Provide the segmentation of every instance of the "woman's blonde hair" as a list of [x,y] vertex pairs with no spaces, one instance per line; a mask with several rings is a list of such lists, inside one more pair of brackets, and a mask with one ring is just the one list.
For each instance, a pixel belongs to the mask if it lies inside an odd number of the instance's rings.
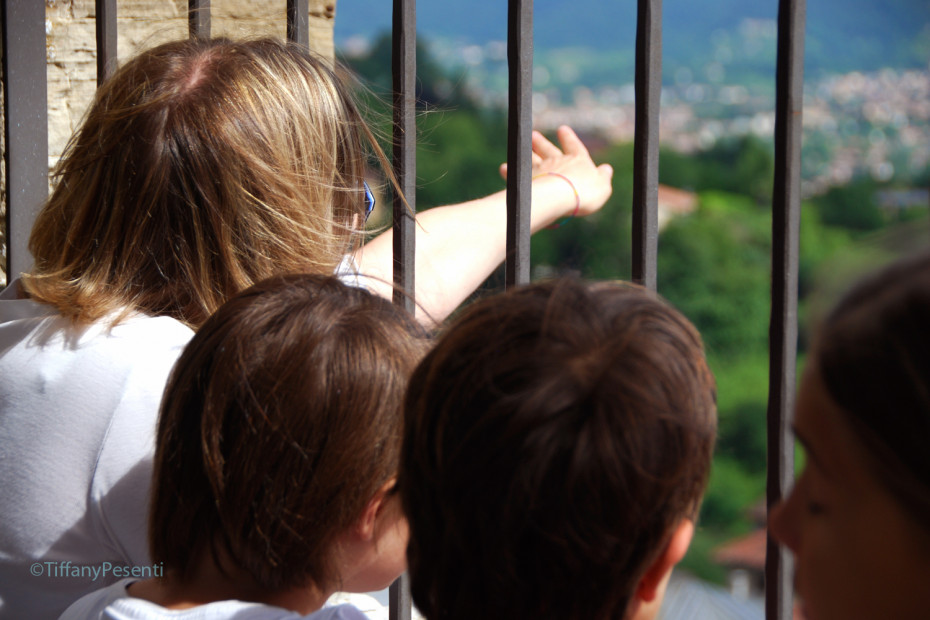
[[80,130],[72,138],[55,172],[57,186],[36,220],[29,243],[36,267],[21,279],[28,294],[76,320],[94,321],[114,311],[169,315],[196,328],[230,296],[271,275],[297,271],[331,274],[359,241],[352,228],[365,220],[364,175],[369,152],[387,161],[354,104],[347,83],[327,62],[290,43],[269,39],[238,41],[220,39],[175,41],[146,51],[122,67],[100,88]]

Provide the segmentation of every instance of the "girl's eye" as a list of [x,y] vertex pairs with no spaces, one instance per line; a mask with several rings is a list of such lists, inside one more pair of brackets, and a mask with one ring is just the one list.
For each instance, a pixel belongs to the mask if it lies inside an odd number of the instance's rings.
[[815,483],[812,479],[814,476],[810,470],[810,464],[807,464],[804,469],[797,482],[797,489],[801,491],[803,500],[803,504],[808,514],[812,516],[817,516],[825,513],[825,507],[823,503],[817,499],[818,494],[813,491],[812,487]]

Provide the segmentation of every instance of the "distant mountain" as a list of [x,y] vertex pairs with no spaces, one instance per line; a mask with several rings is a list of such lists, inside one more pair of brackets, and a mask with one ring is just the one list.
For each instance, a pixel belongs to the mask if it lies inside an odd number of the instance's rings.
[[[809,75],[857,70],[870,71],[887,66],[902,68],[927,67],[930,59],[930,0],[811,0],[807,6],[806,70]],[[777,0],[664,0],[663,5],[663,61],[667,69],[702,66],[721,54],[727,40],[757,36],[749,26],[774,22],[777,17]],[[539,53],[566,48],[586,48],[599,53],[633,50],[635,38],[636,3],[632,0],[536,0],[534,4],[534,44]],[[506,39],[507,0],[427,1],[417,4],[417,25],[421,36],[427,40],[447,39],[467,44]],[[390,27],[391,3],[386,0],[337,0],[336,36],[338,43],[353,35],[373,37]],[[759,36],[766,38],[771,29],[758,28]],[[740,61],[741,50],[735,49],[731,61]]]

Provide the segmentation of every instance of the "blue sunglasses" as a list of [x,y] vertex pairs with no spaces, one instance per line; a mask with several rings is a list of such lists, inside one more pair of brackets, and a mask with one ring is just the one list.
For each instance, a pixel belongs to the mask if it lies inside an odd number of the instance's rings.
[[374,209],[376,203],[375,198],[369,186],[366,181],[363,181],[363,185],[365,194],[365,203],[366,207],[365,220],[367,221],[369,217]]

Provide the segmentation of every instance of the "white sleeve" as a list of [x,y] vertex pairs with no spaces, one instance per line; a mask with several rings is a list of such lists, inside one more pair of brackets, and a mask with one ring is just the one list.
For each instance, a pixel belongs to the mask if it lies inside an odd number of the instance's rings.
[[339,280],[348,286],[358,288],[369,289],[362,282],[359,272],[358,265],[353,255],[345,255],[340,263],[337,267],[335,273]]

